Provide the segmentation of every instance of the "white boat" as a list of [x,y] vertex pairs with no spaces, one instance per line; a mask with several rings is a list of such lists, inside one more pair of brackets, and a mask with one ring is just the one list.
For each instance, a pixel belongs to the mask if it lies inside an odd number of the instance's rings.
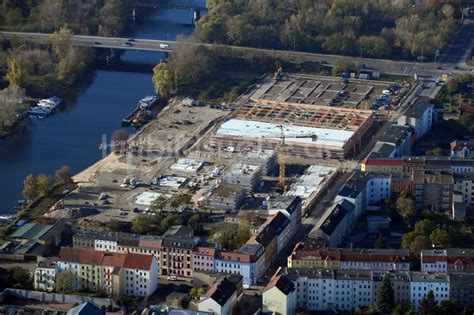
[[61,103],[61,99],[59,97],[53,96],[52,97],[45,99],[40,100],[37,104],[37,106],[43,107],[47,109],[53,110],[54,109]]

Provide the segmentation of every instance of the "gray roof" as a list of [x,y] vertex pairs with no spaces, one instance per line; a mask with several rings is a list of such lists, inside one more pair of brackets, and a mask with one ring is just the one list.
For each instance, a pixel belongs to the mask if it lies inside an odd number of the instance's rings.
[[86,302],[74,307],[67,312],[67,315],[104,315],[105,313],[104,311],[97,307],[93,304],[88,302]]
[[396,147],[395,144],[389,143],[387,143],[379,141],[380,142],[377,142],[372,151],[370,154],[370,158],[389,158],[391,154],[395,151]]
[[387,131],[384,135],[384,136],[379,139],[380,142],[391,143],[397,146],[398,146],[410,136],[411,132],[410,126],[391,125]]
[[422,116],[428,108],[433,107],[433,104],[431,103],[431,99],[426,97],[418,97],[418,98],[411,106],[407,111],[405,114],[405,116],[418,119],[422,117]]
[[334,205],[329,216],[324,220],[320,227],[320,230],[324,232],[327,235],[331,235],[347,214],[349,213],[350,209],[346,209],[342,204],[343,203],[339,203]]

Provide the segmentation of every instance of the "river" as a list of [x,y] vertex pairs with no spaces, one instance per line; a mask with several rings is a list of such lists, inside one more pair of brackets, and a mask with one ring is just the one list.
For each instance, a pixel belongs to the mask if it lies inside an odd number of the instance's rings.
[[[117,71],[113,68],[105,70],[97,70],[91,82],[73,99],[67,99],[62,109],[46,119],[33,121],[25,132],[0,141],[0,214],[10,214],[17,201],[22,198],[21,193],[25,176],[31,173],[52,175],[59,166],[64,165],[71,167],[73,174],[81,171],[101,158],[101,153],[98,149],[104,135],[110,136],[113,131],[120,128],[122,118],[132,110],[140,98],[154,93],[151,77],[151,65],[158,63],[163,56],[159,53],[135,52],[125,52],[121,59],[121,63],[150,63],[150,73],[137,73]],[[136,38],[157,39],[175,39],[178,34],[189,34],[193,32],[192,21],[193,11],[150,9],[147,18],[131,26],[131,36]]]

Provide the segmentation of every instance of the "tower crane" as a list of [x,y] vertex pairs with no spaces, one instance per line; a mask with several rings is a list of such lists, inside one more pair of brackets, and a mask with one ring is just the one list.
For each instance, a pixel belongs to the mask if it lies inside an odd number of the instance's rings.
[[311,138],[313,142],[317,141],[318,137],[316,134],[289,135],[285,135],[284,127],[283,125],[279,125],[276,127],[281,129],[280,138],[281,141],[278,153],[279,175],[279,180],[278,185],[281,189],[285,190],[286,189],[285,182],[285,161],[286,163],[285,150],[286,144],[285,139],[290,138]]

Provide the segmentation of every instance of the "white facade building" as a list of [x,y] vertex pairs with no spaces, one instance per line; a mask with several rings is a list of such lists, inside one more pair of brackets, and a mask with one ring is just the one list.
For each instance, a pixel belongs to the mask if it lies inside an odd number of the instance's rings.
[[420,139],[424,135],[432,128],[433,120],[433,104],[431,104],[429,99],[423,97],[419,97],[411,106],[405,114],[401,116],[398,120],[398,125],[407,125],[413,128],[415,135],[416,139]]
[[57,267],[55,263],[51,261],[48,260],[44,261],[40,261],[37,266],[34,272],[34,286],[35,290],[45,291],[50,292],[55,289],[55,283],[56,271]]
[[265,271],[265,262],[264,247],[260,244],[244,244],[237,252],[227,252],[221,251],[215,261],[215,270],[218,272],[230,274],[237,274],[243,276],[243,284],[247,286],[255,284]]
[[411,272],[410,291],[410,304],[416,309],[414,310],[418,310],[420,303],[427,294],[432,291],[436,302],[438,305],[445,300],[449,300],[450,294],[449,276],[445,274],[431,274],[416,272]]
[[372,177],[368,179],[366,186],[366,206],[373,205],[381,203],[384,199],[389,198],[391,194],[391,175],[378,175]]

